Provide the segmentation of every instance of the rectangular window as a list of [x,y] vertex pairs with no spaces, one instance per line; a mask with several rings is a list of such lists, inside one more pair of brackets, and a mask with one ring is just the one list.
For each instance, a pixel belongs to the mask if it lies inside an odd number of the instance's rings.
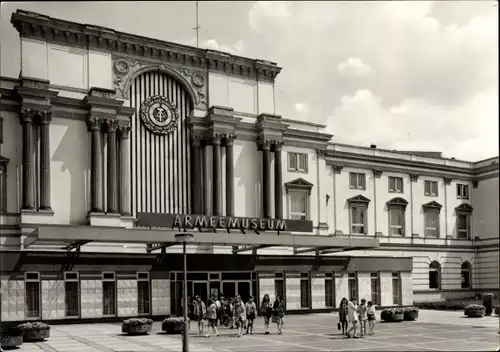
[[[276,273],[274,282],[275,284],[275,297],[276,297],[280,296],[285,304],[286,306],[285,292],[285,288],[284,284],[285,284],[284,280],[283,275],[282,273]],[[281,276],[280,277],[276,277],[276,274],[281,274]]]
[[457,215],[457,235],[458,239],[469,239],[470,237],[470,218],[469,214],[466,214],[460,213],[458,214]]
[[429,289],[439,289],[439,272],[437,269],[431,268],[429,270]]
[[351,233],[354,234],[366,234],[367,232],[366,219],[366,207],[364,206],[356,205],[352,205],[350,206],[351,218]]
[[25,272],[25,316],[30,319],[37,318],[41,318],[40,301],[41,301],[40,282],[40,274],[37,272]]
[[304,153],[300,153],[290,152],[288,154],[288,167],[289,171],[293,171],[306,172],[308,171],[308,155]]
[[366,185],[365,174],[363,173],[350,173],[350,188],[353,189],[366,189]]
[[462,199],[469,199],[469,186],[465,184],[457,184],[457,198]]
[[348,276],[348,285],[349,295],[348,299],[358,299],[358,282],[356,273],[349,273]]
[[150,289],[149,272],[137,272],[138,305],[138,314],[145,314],[150,315]]
[[425,224],[425,236],[428,237],[438,238],[439,236],[439,212],[435,210],[427,210],[424,212]]
[[103,316],[112,316],[116,315],[116,277],[114,272],[102,272],[103,288]]
[[325,306],[328,307],[334,307],[335,305],[335,289],[334,282],[333,273],[326,273],[325,276]]
[[289,218],[293,220],[308,220],[308,202],[309,194],[307,191],[297,190],[291,190],[289,192],[290,210],[290,214]]
[[310,297],[311,299],[310,290],[310,283],[309,274],[307,273],[301,273],[300,288],[300,292],[301,308],[310,308]]
[[399,177],[394,177],[390,176],[389,179],[389,192],[396,193],[403,193],[403,178]]
[[378,273],[371,273],[370,277],[371,283],[371,301],[376,305],[380,305],[380,281]]
[[79,276],[77,272],[64,272],[65,288],[65,317],[79,317],[79,300],[80,296],[79,285]]
[[392,273],[392,282],[393,300],[393,304],[396,305],[401,305],[401,286],[400,277],[399,273]]
[[2,156],[0,156],[0,214],[5,213],[7,213],[7,181],[6,164],[2,164]]
[[389,210],[390,235],[395,235],[402,236],[404,235],[405,223],[405,212],[403,208],[399,207],[390,207]]
[[425,196],[438,196],[438,183],[437,181],[433,181],[425,180],[424,183],[424,190]]

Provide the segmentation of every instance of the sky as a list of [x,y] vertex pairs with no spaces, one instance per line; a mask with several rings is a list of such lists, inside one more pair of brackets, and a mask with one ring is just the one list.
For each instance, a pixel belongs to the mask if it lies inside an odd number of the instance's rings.
[[[285,2],[277,1],[199,2],[200,46],[278,63],[283,69],[276,79],[276,110],[285,118],[315,122],[327,125],[326,132],[334,134],[333,142],[367,146],[373,143],[385,149],[440,151],[446,156],[463,160],[476,161],[498,155],[499,141],[498,2],[476,0],[472,1],[391,1]],[[116,30],[183,44],[195,45],[195,2],[132,2],[5,2],[1,3],[1,49],[0,76],[15,77],[19,76],[20,59],[19,36],[10,23],[11,14],[18,8],[72,21],[105,26]]]

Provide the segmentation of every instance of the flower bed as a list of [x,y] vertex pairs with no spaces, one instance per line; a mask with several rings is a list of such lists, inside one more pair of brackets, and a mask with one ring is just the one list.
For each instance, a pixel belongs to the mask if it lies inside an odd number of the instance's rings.
[[152,329],[153,320],[146,318],[131,318],[123,321],[122,324],[122,333],[125,333],[131,335],[144,334],[148,334]]
[[466,309],[465,308],[468,304],[469,306],[469,302],[452,302],[445,301],[441,302],[426,302],[414,303],[415,306],[420,309],[441,310],[449,310],[453,311]]
[[407,321],[413,321],[417,319],[418,317],[419,311],[417,307],[411,306],[413,307],[406,307],[403,309],[404,313],[404,320]]
[[[184,329],[184,321],[183,317],[170,317],[163,320],[162,325],[162,331],[166,332],[168,334],[179,334],[183,333]],[[189,323],[189,317],[188,319],[188,323]],[[188,329],[189,329],[189,325],[188,324]]]
[[385,321],[386,322],[400,322],[404,320],[404,310],[401,308],[394,308],[390,309],[386,309],[381,312],[381,320]]
[[42,341],[50,337],[50,326],[47,324],[40,321],[34,322],[28,322],[18,325],[17,327],[20,331],[23,337],[24,342]]
[[6,329],[1,333],[0,338],[0,344],[2,348],[11,349],[21,346],[23,343],[23,338],[22,334],[20,330],[14,327],[15,328],[10,328]]
[[482,318],[485,314],[485,312],[486,308],[482,305],[467,305],[469,306],[465,307],[464,312],[466,316],[471,318],[473,317]]

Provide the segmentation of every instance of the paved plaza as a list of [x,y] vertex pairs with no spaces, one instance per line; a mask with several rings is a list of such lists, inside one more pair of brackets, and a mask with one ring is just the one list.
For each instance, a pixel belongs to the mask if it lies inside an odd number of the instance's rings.
[[[271,335],[263,335],[263,319],[256,319],[254,335],[248,335],[238,338],[236,331],[226,328],[220,329],[220,336],[208,338],[192,335],[190,339],[190,351],[233,351],[237,352],[250,351],[359,351],[495,351],[499,345],[499,316],[494,316],[477,319],[464,318],[463,312],[430,311],[421,310],[419,320],[414,322],[388,323],[376,323],[375,336],[370,336],[360,339],[347,339],[337,333],[337,314],[316,314],[285,317],[285,324],[282,336],[277,334],[274,326]],[[161,333],[161,323],[155,321],[152,334],[145,336],[122,336],[120,324],[98,324],[56,325],[51,327],[51,336],[47,341],[36,343],[26,343],[21,347],[22,351],[78,352],[91,351],[109,352],[114,351],[181,351],[181,336],[165,335]],[[193,330],[198,330],[193,323]]]

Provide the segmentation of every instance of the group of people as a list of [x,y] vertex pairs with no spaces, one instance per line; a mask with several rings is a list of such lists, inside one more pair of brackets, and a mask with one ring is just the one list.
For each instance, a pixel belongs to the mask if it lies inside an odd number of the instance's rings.
[[[342,334],[349,338],[358,338],[367,335],[367,321],[368,323],[369,335],[374,335],[374,327],[376,318],[375,313],[375,305],[370,301],[366,302],[363,298],[358,306],[356,298],[352,298],[349,301],[347,298],[343,298],[340,303],[339,314],[338,330],[342,330]],[[358,328],[359,326],[359,335],[357,335]],[[349,323],[352,326],[348,329]]]
[[[253,324],[257,314],[257,307],[253,296],[250,296],[246,304],[238,293],[234,298],[228,298],[221,294],[218,298],[213,295],[209,298],[205,304],[199,295],[196,295],[194,300],[189,303],[189,316],[191,320],[197,322],[199,335],[210,337],[212,332],[219,337],[218,326],[223,325],[232,329],[236,327],[238,331],[238,337],[241,337],[244,333],[253,335]],[[261,303],[260,308],[261,315],[264,317],[264,324],[265,334],[270,334],[269,325],[271,321],[277,324],[278,335],[282,333],[283,320],[284,316],[284,301],[278,296],[273,304],[271,304],[269,295],[265,294]],[[205,335],[205,325],[207,325],[207,332]]]

